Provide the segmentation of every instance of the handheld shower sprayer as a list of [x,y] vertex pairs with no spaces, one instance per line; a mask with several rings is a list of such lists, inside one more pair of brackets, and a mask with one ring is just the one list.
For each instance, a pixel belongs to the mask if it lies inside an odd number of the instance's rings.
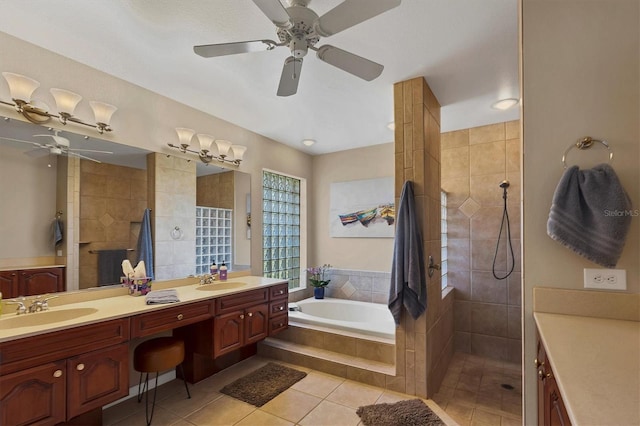
[[[510,185],[509,180],[503,180],[498,186],[503,189],[503,196],[504,204],[503,215],[497,241],[496,250],[494,256],[492,270],[494,278],[501,280],[506,279],[513,271],[515,267],[515,261],[513,248],[511,239],[510,224],[507,207],[507,190]],[[505,223],[506,223],[507,244],[511,255],[512,263],[510,270],[506,275],[501,277],[496,274],[496,262],[500,245],[500,241]]]

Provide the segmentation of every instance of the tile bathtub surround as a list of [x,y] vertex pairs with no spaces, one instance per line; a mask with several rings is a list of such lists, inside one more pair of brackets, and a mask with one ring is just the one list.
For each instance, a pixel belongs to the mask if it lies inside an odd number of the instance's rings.
[[[448,194],[448,247],[449,285],[455,287],[454,317],[456,350],[515,363],[520,362],[520,301],[521,297],[520,256],[520,175],[519,153],[520,149],[519,120],[450,132],[442,133],[442,187]],[[514,273],[504,281],[493,278],[492,269],[503,211],[502,189],[498,185],[504,180],[509,180],[508,197],[508,206],[515,262]],[[496,259],[496,273],[503,277],[511,265],[512,259],[504,237],[504,229]]]
[[391,272],[360,271],[341,269],[331,269],[328,278],[332,280],[326,288],[325,293],[326,297],[360,301],[374,303],[387,304],[389,295]]
[[[355,426],[360,424],[360,420],[356,413],[357,408],[362,405],[388,403],[415,398],[414,396],[393,392],[323,373],[296,365],[285,364],[290,367],[307,372],[307,376],[264,405],[258,408],[220,393],[220,389],[226,385],[271,361],[271,359],[255,356],[239,363],[189,387],[193,398],[186,400],[182,380],[174,380],[158,388],[158,394],[154,417],[154,424],[207,426],[220,425],[254,426],[259,425],[351,425]],[[124,426],[145,425],[144,403],[139,404],[134,397],[103,411],[103,425],[108,426]],[[449,415],[432,401],[428,400],[424,402],[449,425],[456,425]]]

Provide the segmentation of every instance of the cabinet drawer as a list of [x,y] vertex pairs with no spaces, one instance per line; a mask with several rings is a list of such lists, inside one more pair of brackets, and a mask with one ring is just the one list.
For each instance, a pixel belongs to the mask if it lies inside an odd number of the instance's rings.
[[95,324],[91,324],[36,336],[0,343],[0,375],[6,374],[38,365],[57,360],[124,342],[129,340],[129,318],[123,318]]
[[288,283],[283,283],[285,284],[280,284],[270,287],[270,300],[272,300],[282,298],[286,298],[288,295]]
[[132,337],[141,337],[176,328],[208,319],[213,316],[213,304],[209,301],[190,304],[166,308],[156,311],[138,315],[132,318],[132,328],[131,333]]
[[273,316],[287,312],[288,302],[285,298],[284,300],[280,300],[273,302],[270,303],[269,308],[270,316]]
[[269,322],[269,336],[272,336],[288,328],[288,316],[286,313],[283,315],[279,315],[270,319]]
[[268,302],[268,297],[269,293],[267,288],[264,288],[221,297],[216,300],[216,310],[217,314],[222,314],[234,311],[234,310],[243,309],[250,306],[266,302]]

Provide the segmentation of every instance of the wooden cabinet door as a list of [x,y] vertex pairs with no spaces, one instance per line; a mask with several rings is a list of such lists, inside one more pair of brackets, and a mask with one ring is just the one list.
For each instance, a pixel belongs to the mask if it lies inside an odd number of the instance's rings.
[[128,361],[128,344],[124,343],[119,345],[70,358],[67,361],[67,419],[70,419],[128,395],[128,376],[129,372]]
[[64,359],[0,377],[0,425],[23,425],[35,423],[39,425],[53,425],[65,421],[65,384],[66,376]]
[[265,304],[252,307],[245,310],[245,335],[244,333],[245,340],[244,344],[248,344],[256,342],[265,338],[268,333],[269,321],[268,317],[269,313],[269,305]]
[[217,316],[214,319],[214,333],[213,337],[214,349],[213,358],[238,349],[244,345],[244,329],[245,319],[244,311],[240,310]]
[[18,276],[17,271],[0,271],[0,292],[2,293],[2,297],[5,299],[13,298],[19,296],[18,291]]
[[64,268],[44,268],[28,270],[22,270],[18,271],[19,278],[18,287],[18,292],[20,296],[25,296],[49,293],[64,291],[65,289],[64,278]]

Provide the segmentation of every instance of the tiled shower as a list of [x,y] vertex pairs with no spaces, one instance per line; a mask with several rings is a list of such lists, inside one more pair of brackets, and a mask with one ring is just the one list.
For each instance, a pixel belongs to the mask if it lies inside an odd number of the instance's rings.
[[[442,187],[447,194],[449,272],[448,283],[455,288],[454,315],[454,350],[519,364],[521,353],[520,303],[521,289],[520,256],[520,155],[519,120],[496,124],[450,132],[442,134]],[[492,268],[503,212],[503,193],[499,185],[504,179],[509,181],[508,204],[514,260],[507,248],[504,230],[496,259],[496,274],[503,278],[515,260],[514,272],[505,280],[494,279]]]

